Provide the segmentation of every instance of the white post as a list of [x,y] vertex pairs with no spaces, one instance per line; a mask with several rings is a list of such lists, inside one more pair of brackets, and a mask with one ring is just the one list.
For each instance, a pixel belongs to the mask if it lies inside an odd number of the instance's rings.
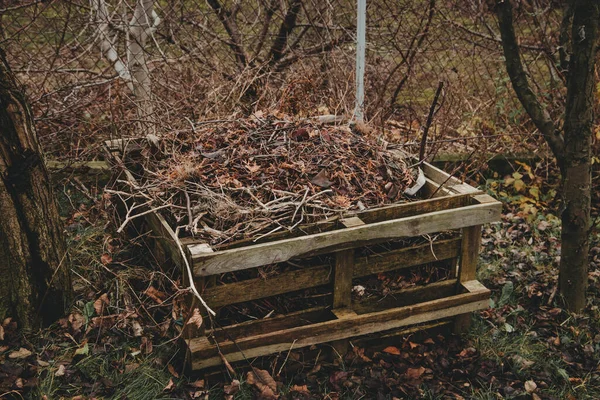
[[363,121],[364,101],[364,84],[365,62],[366,38],[366,0],[357,0],[357,33],[356,56],[356,105],[354,113],[354,119],[357,121]]

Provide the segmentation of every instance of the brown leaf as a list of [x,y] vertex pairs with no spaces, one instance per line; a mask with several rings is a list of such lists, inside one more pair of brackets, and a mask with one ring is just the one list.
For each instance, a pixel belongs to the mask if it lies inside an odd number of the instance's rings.
[[293,385],[290,389],[291,392],[297,392],[309,394],[310,393],[306,385],[298,386],[300,385]]
[[200,379],[188,384],[190,385],[188,386],[194,387],[200,389],[204,388],[205,386],[205,381],[204,379]]
[[537,389],[537,385],[533,380],[529,380],[525,382],[524,386],[527,393],[532,393]]
[[174,385],[173,379],[171,377],[168,383],[163,390],[163,392],[170,391],[173,389]]
[[11,359],[21,359],[26,358],[33,354],[32,352],[25,348],[21,347],[19,350],[11,352],[8,357]]
[[384,349],[383,352],[390,354],[396,355],[400,355],[401,353],[399,349],[393,346],[389,346]]
[[257,368],[253,368],[253,371],[249,371],[247,375],[247,383],[256,387],[260,392],[262,398],[267,399],[275,399],[279,397],[276,395],[277,389],[277,385],[274,379],[270,375],[268,371],[259,369]]
[[151,340],[144,336],[144,337],[141,338],[141,342],[140,349],[141,350],[143,354],[151,354],[153,350],[153,344]]
[[58,377],[64,376],[65,374],[66,369],[64,364],[60,364],[56,372],[55,371],[55,376]]
[[224,385],[224,393],[227,395],[234,395],[239,391],[240,387],[240,381],[236,379],[234,379],[231,383],[230,385]]
[[166,294],[158,290],[152,286],[150,286],[150,287],[146,289],[145,294],[159,304],[162,304],[165,298],[167,297]]
[[194,308],[192,315],[188,320],[186,324],[187,325],[194,325],[198,328],[200,328],[203,322],[203,319],[200,313],[198,308]]
[[409,345],[411,349],[413,349],[419,346],[419,344],[412,342],[409,341]]
[[82,314],[78,313],[73,313],[69,315],[68,320],[74,333],[78,333],[81,329],[85,322],[85,318]]
[[408,368],[406,372],[407,379],[408,378],[412,380],[418,379],[422,376],[425,371],[425,367],[420,367],[418,368]]
[[112,262],[112,258],[109,254],[105,253],[101,255],[100,260],[103,265],[107,265],[111,263]]
[[332,186],[333,182],[329,181],[326,170],[322,169],[318,174],[313,177],[310,181],[312,183],[323,188],[328,188]]
[[291,139],[299,142],[304,141],[309,139],[310,137],[309,131],[305,128],[299,128],[291,134]]
[[175,378],[179,378],[179,376],[180,376],[172,365],[173,364],[168,364],[168,370]]
[[0,324],[0,341],[3,341],[4,339],[5,331],[4,333],[4,329]]
[[106,293],[103,293],[94,303],[94,309],[96,313],[96,315],[102,315],[105,308],[105,307],[109,305],[109,299]]
[[134,337],[138,337],[142,336],[143,330],[143,329],[138,321],[134,320],[133,320],[131,325],[133,333]]

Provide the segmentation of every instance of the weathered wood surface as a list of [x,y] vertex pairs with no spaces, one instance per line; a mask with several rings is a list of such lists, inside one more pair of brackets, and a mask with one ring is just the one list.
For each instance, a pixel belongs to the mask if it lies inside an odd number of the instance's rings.
[[[259,278],[206,288],[201,295],[210,306],[215,308],[223,306],[277,295],[293,291],[302,290],[332,283],[333,269],[328,265],[321,265],[283,273],[267,279]],[[430,263],[455,258],[459,256],[461,238],[455,238],[422,245],[399,249],[380,254],[376,254],[363,257],[356,257],[352,274],[353,278]]]
[[341,231],[326,232],[309,236],[288,239],[235,249],[220,251],[210,254],[192,254],[195,276],[204,276],[246,269],[274,263],[287,261],[296,257],[315,255],[333,251],[337,251],[396,238],[415,236],[446,230],[451,230],[499,220],[501,208],[499,203],[486,203],[468,206],[456,209],[438,211],[420,215],[348,228]]
[[367,300],[353,304],[352,308],[359,314],[364,314],[390,308],[401,307],[422,302],[430,301],[447,297],[457,294],[457,279],[442,281],[433,283],[423,286],[401,289],[389,292],[383,299],[375,301]]
[[255,240],[251,238],[239,240],[229,244],[215,247],[215,250],[221,250],[230,249],[262,243],[319,233],[330,231],[336,229],[340,229],[344,227],[342,220],[349,220],[354,217],[358,217],[362,221],[366,223],[382,222],[388,220],[402,218],[447,209],[454,209],[472,204],[471,194],[451,194],[446,196],[440,196],[435,198],[385,206],[373,209],[355,212],[349,212],[342,219],[338,216],[334,216],[328,219],[310,224],[302,225],[293,232],[277,232],[267,236],[259,240]]
[[[462,228],[462,233],[461,254],[459,264],[458,278],[459,282],[467,282],[476,279],[476,272],[479,255],[479,251],[481,244],[481,237],[482,225],[477,225],[473,226]],[[467,332],[470,326],[471,318],[471,314],[463,314],[465,315],[460,315],[455,319],[454,332],[457,333]]]
[[422,166],[424,174],[433,181],[444,188],[449,190],[455,193],[466,194],[471,194],[482,193],[481,191],[461,181],[457,178],[452,176],[440,169],[430,164],[425,162]]
[[[232,362],[302,347],[398,328],[405,326],[446,318],[488,307],[489,291],[478,283],[465,285],[466,293],[405,307],[401,307],[373,313],[354,316],[303,326],[260,334],[234,341],[224,340],[219,343],[219,350]],[[192,359],[192,369],[199,369],[222,364],[219,351],[215,345],[208,346],[192,339],[187,341],[188,349]]]

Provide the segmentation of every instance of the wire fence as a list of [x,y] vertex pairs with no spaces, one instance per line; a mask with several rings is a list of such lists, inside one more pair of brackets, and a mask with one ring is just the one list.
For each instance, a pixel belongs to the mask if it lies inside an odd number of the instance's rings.
[[[355,0],[136,0],[30,0],[18,1],[0,0],[0,45],[26,89],[33,106],[41,141],[53,158],[94,159],[101,139],[192,131],[199,120],[245,115],[263,109],[301,116],[331,114],[351,116],[354,110],[356,7]],[[465,142],[442,139],[523,133],[528,141],[539,142],[514,96],[505,72],[498,30],[490,3],[482,0],[368,0],[367,5],[367,32],[364,119],[383,128],[385,136],[394,140],[418,141],[440,81],[445,83],[431,132],[432,152],[443,146],[460,144],[469,151],[477,150]],[[545,99],[552,114],[558,115],[565,91],[560,56],[562,4],[545,0],[519,1],[515,11],[515,25],[525,66],[535,90]],[[497,146],[498,139],[485,145]]]

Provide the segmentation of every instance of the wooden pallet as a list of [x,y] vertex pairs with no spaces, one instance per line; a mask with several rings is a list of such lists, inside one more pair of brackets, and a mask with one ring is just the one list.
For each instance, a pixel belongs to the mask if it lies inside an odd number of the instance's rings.
[[[330,304],[284,315],[212,329],[183,332],[192,369],[201,369],[222,364],[222,356],[231,362],[329,342],[343,345],[345,339],[453,318],[457,332],[468,328],[471,312],[488,307],[489,291],[475,279],[482,224],[500,220],[501,203],[425,162],[423,168],[427,181],[422,191],[428,199],[363,211],[304,226],[301,234],[277,233],[262,241],[240,241],[219,249],[191,239],[181,240],[187,261],[192,267],[197,286],[202,288],[203,299],[214,309],[329,284],[332,293]],[[353,279],[375,274],[420,266],[445,260],[450,267],[449,279],[418,287],[400,290],[380,302],[352,302]],[[297,264],[310,257],[325,254],[335,256],[334,264],[310,265],[265,279],[257,278],[217,285],[215,277],[222,274],[291,261]],[[145,218],[160,249],[174,262],[182,267],[186,264],[173,230],[159,213],[148,213]],[[392,249],[376,255],[361,256],[357,249],[395,239],[416,237],[442,231],[457,231],[457,237],[424,244]],[[123,154],[136,147],[135,142],[116,140],[106,142],[105,148],[112,164],[120,169],[126,179],[135,184],[136,180],[123,162]]]

